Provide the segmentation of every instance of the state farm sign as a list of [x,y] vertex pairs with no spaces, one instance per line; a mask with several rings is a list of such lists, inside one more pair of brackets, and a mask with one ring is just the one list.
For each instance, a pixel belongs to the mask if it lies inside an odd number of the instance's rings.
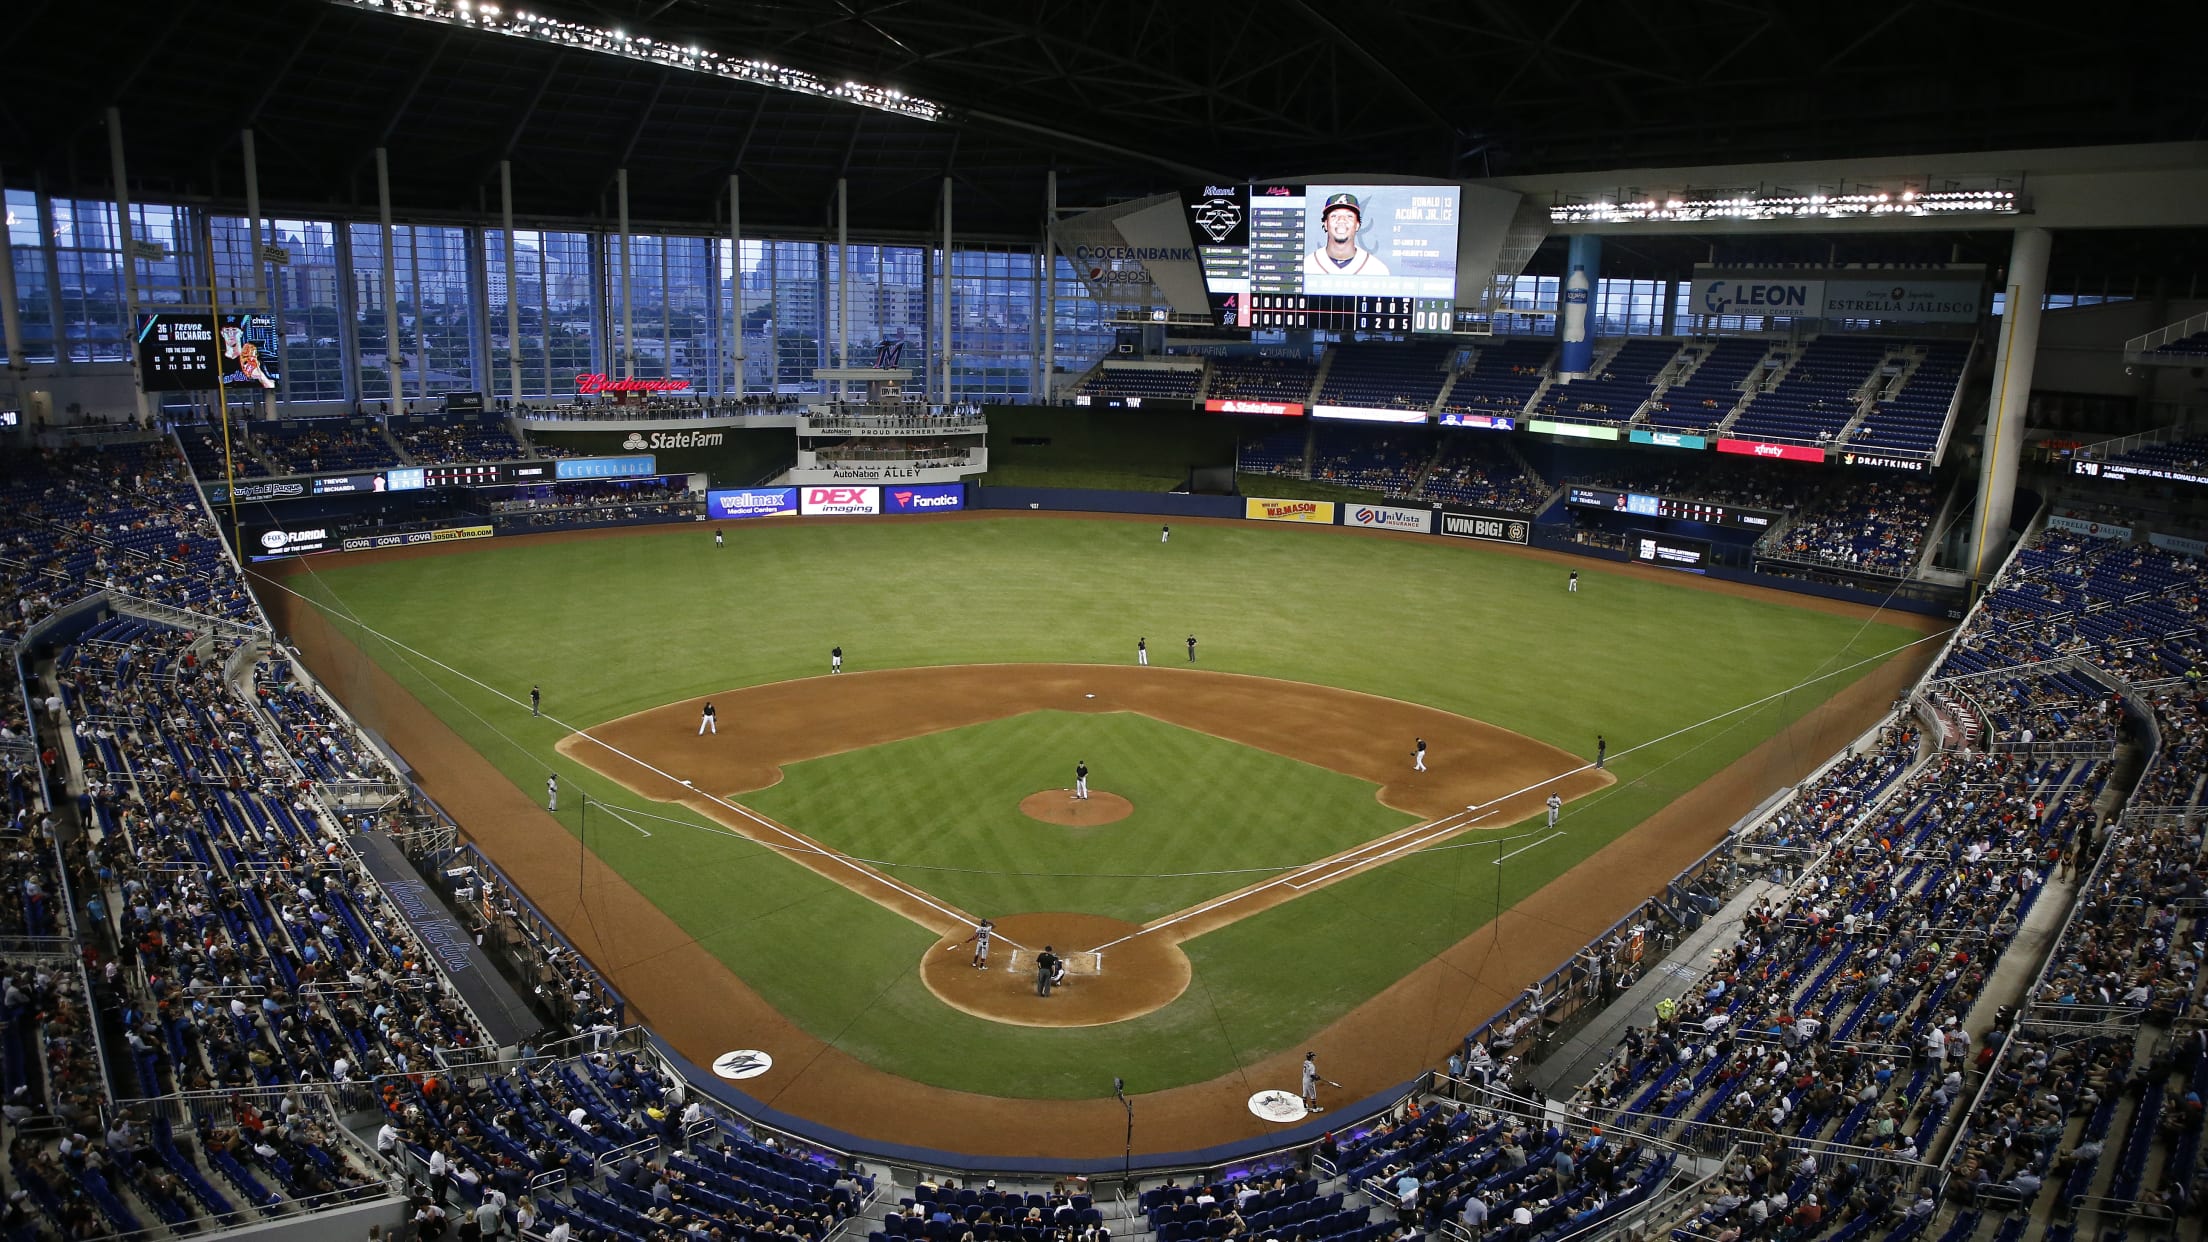
[[869,486],[809,486],[801,489],[800,512],[804,515],[874,515],[880,513],[880,488]]

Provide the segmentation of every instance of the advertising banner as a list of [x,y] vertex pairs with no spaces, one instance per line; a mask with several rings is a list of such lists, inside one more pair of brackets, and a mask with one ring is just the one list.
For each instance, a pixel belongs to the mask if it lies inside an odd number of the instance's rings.
[[1423,408],[1370,407],[1318,404],[1311,407],[1311,414],[1313,418],[1353,421],[1414,424],[1427,422],[1426,412]]
[[492,526],[478,525],[371,536],[347,537],[342,542],[342,550],[349,551],[420,545],[494,537],[495,531]]
[[1450,411],[1445,411],[1439,417],[1440,426],[1474,428],[1509,431],[1515,429],[1516,419],[1510,416],[1480,414]]
[[798,489],[791,487],[715,490],[707,491],[707,515],[714,519],[739,519],[798,514]]
[[1717,452],[1770,459],[1822,464],[1826,459],[1824,449],[1815,446],[1779,444],[1721,437],[1716,444]]
[[1291,500],[1253,497],[1245,497],[1245,517],[1251,520],[1335,524],[1337,503],[1328,501]]
[[1864,319],[1925,323],[1975,323],[1981,314],[1981,280],[1931,280],[1897,273],[1885,279],[1830,279],[1825,282],[1824,317],[1834,319]]
[[572,480],[632,477],[646,477],[656,474],[656,459],[650,455],[586,458],[564,458],[556,461],[556,478],[563,481]]
[[1426,534],[1432,534],[1434,527],[1434,514],[1433,510],[1359,504],[1345,504],[1340,507],[1342,525],[1374,529],[1384,529]]
[[[246,481],[235,485],[235,500],[240,503],[256,503],[300,497],[309,494],[309,480],[292,478],[287,479]],[[218,482],[202,483],[209,503],[214,506],[226,506],[232,499],[232,484]]]
[[2108,524],[2082,519],[2056,515],[2049,517],[2047,524],[2049,528],[2099,539],[2129,540],[2133,533],[2132,527]]
[[1530,533],[1530,523],[1525,518],[1446,509],[1440,515],[1440,533],[1449,536],[1523,545],[1527,543]]
[[808,486],[800,489],[800,513],[807,516],[830,515],[874,515],[881,512],[880,497],[881,488],[874,486],[854,486],[831,485],[827,486]]
[[1691,308],[1696,313],[1709,316],[1737,315],[1754,316],[1821,317],[1825,302],[1825,281],[1756,277],[1723,277],[1707,278],[1696,276],[1691,285]]
[[1609,441],[1616,441],[1621,436],[1617,427],[1534,419],[1527,422],[1529,431],[1567,437]]
[[2132,463],[2106,462],[2094,460],[2073,460],[2073,472],[2078,475],[2120,481],[2135,477],[2150,478],[2196,484],[2208,484],[2208,473]]
[[1704,436],[1678,432],[1640,429],[1636,428],[1630,431],[1631,443],[1696,450],[1708,449],[1708,441]]
[[959,510],[965,508],[965,488],[963,484],[894,485],[882,488],[882,512],[891,514]]
[[327,551],[337,546],[337,540],[332,529],[323,523],[288,527],[248,527],[244,533],[245,551],[256,561]]
[[1629,547],[1635,561],[1690,572],[1701,573],[1706,571],[1711,546],[1710,542],[1650,532],[1634,532],[1630,537]]
[[1301,403],[1232,399],[1207,399],[1204,404],[1206,412],[1289,417],[1299,417],[1306,413],[1305,406]]
[[1930,461],[1920,458],[1909,458],[1862,452],[1845,448],[1838,454],[1838,462],[1845,466],[1877,468],[1912,473],[1927,473],[1930,469]]
[[318,495],[375,492],[385,491],[385,476],[380,473],[321,476],[312,480],[312,492]]
[[2199,540],[2158,533],[2149,534],[2149,543],[2156,547],[2194,557],[2208,557],[2208,541]]

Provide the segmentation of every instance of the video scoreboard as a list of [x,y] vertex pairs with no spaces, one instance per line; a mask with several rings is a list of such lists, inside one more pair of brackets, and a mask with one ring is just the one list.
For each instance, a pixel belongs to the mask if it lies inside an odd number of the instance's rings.
[[1317,184],[1205,185],[1184,193],[1183,200],[1216,324],[1253,330],[1316,329],[1339,332],[1449,333],[1454,326],[1459,188],[1449,185]]
[[207,313],[162,312],[141,314],[135,326],[134,346],[142,385],[146,391],[210,390],[219,387],[275,389],[280,374],[279,339],[274,318],[263,311],[216,316]]
[[1574,486],[1568,489],[1566,499],[1569,506],[1651,517],[1687,521],[1754,530],[1767,530],[1778,517],[1775,513],[1707,502],[1601,488]]

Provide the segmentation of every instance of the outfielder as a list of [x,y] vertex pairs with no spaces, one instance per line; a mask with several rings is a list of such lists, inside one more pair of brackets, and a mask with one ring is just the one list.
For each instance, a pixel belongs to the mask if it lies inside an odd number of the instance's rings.
[[1414,760],[1414,771],[1423,772],[1427,770],[1425,760],[1427,749],[1427,744],[1423,736],[1415,739]]
[[714,539],[716,550],[725,547],[725,540],[723,532],[719,529],[714,530]]
[[1304,268],[1306,274],[1385,277],[1391,274],[1387,266],[1370,251],[1357,245],[1356,238],[1362,222],[1362,208],[1354,193],[1340,192],[1325,199],[1321,220],[1324,244],[1307,256]]
[[717,736],[717,711],[714,705],[709,701],[702,706],[700,724],[698,730],[698,735],[705,735],[709,730]]
[[1558,821],[1562,802],[1560,794],[1553,792],[1546,800],[1547,816],[1547,827],[1554,829]]
[[1078,800],[1086,800],[1088,796],[1087,780],[1089,770],[1084,761],[1077,761],[1076,772],[1076,783],[1074,797]]
[[1170,535],[1170,526],[1167,524],[1161,526],[1161,544],[1169,543]]
[[1576,570],[1569,573],[1567,589],[1569,593],[1577,593],[1579,588],[1579,576]]

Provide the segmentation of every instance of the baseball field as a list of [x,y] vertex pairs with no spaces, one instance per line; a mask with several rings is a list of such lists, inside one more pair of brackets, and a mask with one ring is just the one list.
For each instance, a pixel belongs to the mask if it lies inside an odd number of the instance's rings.
[[[1294,1082],[1294,1062],[1313,1047],[1347,1098],[1406,1079],[1716,841],[1735,818],[1821,761],[1878,715],[1935,649],[1921,619],[1666,574],[1456,541],[1259,523],[1178,521],[1163,545],[1155,521],[979,512],[941,517],[729,523],[725,549],[701,526],[497,540],[467,548],[358,554],[288,563],[262,594],[332,692],[405,754],[427,787],[675,1046],[702,1064],[735,1047],[770,1051],[776,1068],[743,1086],[766,1102],[854,1133],[978,1152],[1118,1154],[1117,1074],[1143,1102],[1146,1150],[1180,1150],[1256,1132],[1245,1096]],[[1067,987],[1037,998],[1030,964],[1044,942],[1069,960]],[[961,942],[983,916],[1000,929],[986,970]],[[1072,798],[1075,763],[1090,767],[1091,799]],[[559,812],[544,810],[549,773],[561,777]],[[1541,805],[1553,790],[1565,801],[1554,831]]]

